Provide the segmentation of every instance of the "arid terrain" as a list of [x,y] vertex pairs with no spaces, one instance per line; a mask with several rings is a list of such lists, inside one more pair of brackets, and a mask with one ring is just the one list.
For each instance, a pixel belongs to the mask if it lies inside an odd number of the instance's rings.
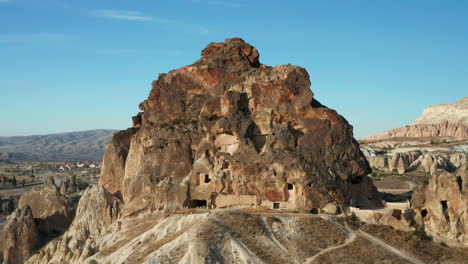
[[[19,196],[0,233],[0,258],[5,264],[36,263],[262,263],[465,263],[468,258],[468,168],[466,152],[465,98],[452,106],[430,108],[424,115],[456,113],[454,119],[444,119],[434,124],[425,122],[434,118],[422,118],[412,127],[369,138],[359,143],[353,136],[353,128],[343,116],[314,99],[308,72],[303,68],[291,65],[266,66],[260,62],[258,50],[238,37],[207,45],[196,62],[161,75],[153,83],[148,98],[140,104],[141,112],[134,116],[132,127],[114,134],[105,151],[102,163],[76,162],[2,164],[5,177],[3,191],[13,189]],[[25,186],[14,186],[23,181]]]
[[88,131],[84,131],[45,135],[6,137],[0,137],[0,161],[15,161],[13,162],[24,161],[46,162],[55,161],[68,161],[72,162],[81,161],[90,161],[101,160],[106,146],[116,130],[92,130]]

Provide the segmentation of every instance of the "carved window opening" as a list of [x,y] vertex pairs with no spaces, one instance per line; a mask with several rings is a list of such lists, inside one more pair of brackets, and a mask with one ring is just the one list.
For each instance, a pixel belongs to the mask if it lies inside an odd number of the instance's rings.
[[211,182],[211,179],[210,179],[208,174],[205,174],[204,177],[204,183],[208,183]]
[[262,133],[259,127],[254,123],[252,123],[248,129],[246,136],[251,139],[257,152],[260,153],[262,150],[266,142],[266,135],[262,134]]
[[421,211],[421,215],[424,219],[426,217],[428,212],[426,211],[428,210],[424,209]]
[[273,203],[273,209],[279,209],[280,207],[280,203]]
[[448,213],[448,205],[447,201],[441,201],[442,210],[443,214],[444,215],[446,220],[447,220],[448,223],[450,220]]
[[457,178],[457,182],[459,189],[460,192],[462,192],[463,185],[463,181],[461,177],[462,176],[458,176]]
[[288,184],[287,186],[288,190],[293,190],[294,189],[294,185],[292,184]]
[[356,178],[352,178],[351,180],[351,184],[360,184],[362,180],[362,178],[360,177]]

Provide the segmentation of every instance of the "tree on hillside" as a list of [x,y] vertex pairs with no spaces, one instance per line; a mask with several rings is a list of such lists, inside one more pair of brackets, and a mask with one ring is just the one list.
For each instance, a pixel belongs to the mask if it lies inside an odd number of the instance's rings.
[[24,178],[22,181],[22,186],[25,186],[26,182]]
[[77,179],[76,175],[72,175],[71,177],[71,181],[75,184],[77,184]]
[[16,176],[14,176],[12,180],[12,185],[14,186],[18,185],[17,184]]
[[15,204],[14,203],[14,199],[11,195],[10,198],[8,202],[8,212],[11,213],[14,211]]

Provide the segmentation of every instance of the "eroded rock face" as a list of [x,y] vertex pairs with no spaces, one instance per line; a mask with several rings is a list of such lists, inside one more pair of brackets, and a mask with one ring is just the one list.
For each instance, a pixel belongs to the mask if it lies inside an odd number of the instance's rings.
[[392,171],[396,171],[400,174],[416,170],[424,171],[434,176],[438,171],[442,170],[450,172],[454,171],[457,168],[466,165],[466,158],[464,154],[452,153],[444,153],[420,151],[409,151],[407,152],[398,152],[391,155],[376,155],[368,158],[371,167]]
[[445,242],[450,245],[464,246],[468,246],[468,169],[466,166],[453,173],[443,172],[432,175],[427,185],[416,190],[412,200],[412,207],[417,211],[421,218],[427,233],[433,236],[437,239]]
[[23,263],[28,259],[38,242],[38,234],[31,208],[27,205],[22,208],[24,209],[17,208],[7,219],[4,227],[0,236],[0,254],[2,254],[0,261],[3,259],[3,264],[12,264]]
[[95,239],[105,234],[110,232],[111,224],[116,221],[119,216],[120,212],[121,201],[103,188],[99,186],[93,186],[85,191],[77,207],[76,216],[68,230],[58,239],[52,241],[30,258],[27,263],[94,263],[83,261],[94,254],[98,251]]
[[38,230],[42,235],[58,234],[63,233],[68,227],[72,221],[74,216],[74,211],[72,205],[64,195],[60,192],[59,188],[55,185],[53,177],[48,177],[43,186],[33,188],[31,191],[21,196],[18,205],[19,208],[24,208],[27,206],[31,207],[33,217],[35,218],[38,224]]
[[260,64],[258,51],[241,39],[233,38],[221,43],[211,43],[203,50],[201,59],[192,64],[159,76],[148,97],[139,107],[144,111],[133,119],[134,128],[121,132],[114,137],[105,154],[100,184],[111,193],[120,195],[124,202],[123,215],[127,216],[150,210],[173,209],[184,207],[207,206],[211,208],[238,206],[281,208],[304,210],[324,207],[327,203],[344,204],[354,198],[349,196],[353,189],[370,189],[358,187],[366,176],[371,171],[352,134],[352,128],[342,116],[318,103],[313,97],[307,72],[302,68],[290,65],[270,67]]

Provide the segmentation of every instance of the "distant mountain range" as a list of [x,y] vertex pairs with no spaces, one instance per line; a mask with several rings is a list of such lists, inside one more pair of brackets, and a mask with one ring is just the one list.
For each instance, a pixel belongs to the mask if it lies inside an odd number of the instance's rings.
[[108,130],[103,129],[99,130],[93,130],[44,135],[5,137],[0,137],[0,160],[21,161],[67,161],[90,160],[101,160],[105,149],[113,134],[119,130]]

